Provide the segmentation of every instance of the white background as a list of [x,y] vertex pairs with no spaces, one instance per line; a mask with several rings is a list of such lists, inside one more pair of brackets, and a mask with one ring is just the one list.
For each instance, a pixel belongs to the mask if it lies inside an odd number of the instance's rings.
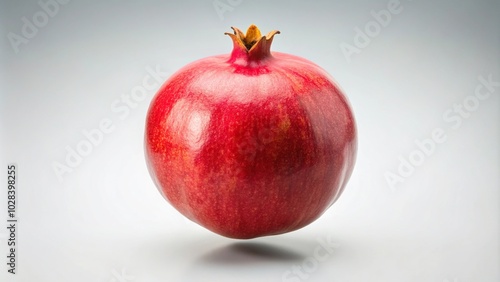
[[[2,186],[0,200],[0,218],[6,218],[6,164],[13,162],[18,165],[18,275],[7,274],[7,229],[0,228],[0,281],[99,281],[281,281],[286,273],[305,264],[307,278],[289,281],[434,281],[439,282],[500,281],[499,252],[500,87],[496,86],[488,98],[480,101],[460,124],[443,119],[443,114],[465,100],[472,101],[480,76],[500,82],[500,5],[498,1],[401,1],[399,10],[381,30],[373,29],[368,43],[355,45],[356,28],[363,30],[375,21],[371,12],[387,9],[388,1],[351,1],[347,4],[339,1],[230,1],[232,9],[218,14],[212,1],[74,1],[63,5],[23,43],[16,47],[9,40],[9,34],[23,35],[23,16],[32,23],[34,14],[43,22],[43,10],[37,1],[2,1],[0,8],[0,95]],[[132,92],[148,74],[147,68],[158,68],[168,76],[187,63],[203,57],[230,52],[232,44],[224,33],[234,26],[244,29],[253,22],[265,33],[275,28],[283,32],[274,38],[273,50],[299,55],[315,62],[332,74],[349,97],[357,119],[359,134],[359,150],[355,171],[342,197],[316,222],[296,232],[246,241],[231,240],[212,233],[186,220],[160,196],[149,176],[143,155],[143,133],[146,110],[157,89],[148,90],[146,95],[128,115],[112,110],[112,105]],[[60,182],[53,168],[54,161],[64,165],[68,146],[74,149],[85,137],[81,131],[97,128],[103,119],[110,119],[114,129]],[[443,129],[447,141],[437,145],[403,182],[390,186],[385,177],[390,172],[397,174],[401,159],[419,154],[415,140],[430,139],[435,128]],[[320,263],[314,255],[321,239],[335,242],[335,251]],[[346,57],[341,48],[344,43],[360,47],[358,53]]]

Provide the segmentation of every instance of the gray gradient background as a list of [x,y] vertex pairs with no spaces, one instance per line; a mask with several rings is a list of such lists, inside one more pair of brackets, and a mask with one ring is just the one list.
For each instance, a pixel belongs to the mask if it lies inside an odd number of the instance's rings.
[[[356,27],[363,28],[372,18],[370,11],[384,9],[389,1],[243,1],[220,19],[211,1],[74,1],[60,7],[59,11],[16,55],[7,38],[8,32],[21,33],[22,17],[31,18],[40,8],[36,1],[2,1],[0,6],[1,40],[0,94],[2,182],[6,180],[5,164],[13,161],[19,165],[18,218],[18,273],[15,277],[6,273],[6,228],[0,229],[0,281],[119,281],[115,274],[125,271],[130,281],[282,281],[282,275],[313,255],[319,239],[331,238],[337,245],[334,252],[311,273],[307,281],[434,281],[438,282],[499,281],[499,143],[499,88],[455,130],[443,119],[441,114],[474,93],[479,74],[499,82],[500,1],[401,1],[402,11],[349,63],[338,46],[343,42],[353,44]],[[339,201],[316,222],[298,232],[242,242],[223,238],[187,221],[160,196],[148,174],[143,155],[143,130],[147,107],[156,90],[148,91],[146,98],[123,121],[109,106],[143,82],[147,66],[160,68],[169,74],[190,62],[203,57],[230,52],[232,44],[224,33],[234,26],[244,29],[251,23],[257,24],[264,33],[277,28],[283,32],[274,39],[273,50],[295,54],[312,60],[332,74],[348,95],[357,119],[359,131],[359,150],[356,168],[349,184]],[[116,128],[60,183],[51,167],[54,161],[63,163],[68,145],[73,147],[84,138],[82,130],[94,128],[108,116]],[[391,190],[384,177],[386,171],[397,171],[399,154],[406,157],[417,148],[413,140],[430,138],[432,130],[439,127],[445,130],[447,137],[412,175]],[[1,219],[6,215],[6,187],[2,184],[0,207]]]

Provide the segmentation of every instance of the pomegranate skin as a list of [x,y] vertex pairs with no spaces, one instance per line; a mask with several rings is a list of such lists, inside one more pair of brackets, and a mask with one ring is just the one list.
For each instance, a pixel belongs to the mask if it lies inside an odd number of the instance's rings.
[[268,46],[243,49],[240,43],[235,41],[233,53],[201,59],[182,68],[166,81],[152,100],[146,119],[145,150],[147,166],[158,189],[170,204],[191,220],[218,234],[231,238],[246,239],[289,232],[306,226],[322,215],[340,196],[353,170],[357,147],[357,135],[354,117],[347,99],[333,79],[317,65],[300,57],[278,52],[268,52],[273,37],[262,37],[261,42],[267,39]]

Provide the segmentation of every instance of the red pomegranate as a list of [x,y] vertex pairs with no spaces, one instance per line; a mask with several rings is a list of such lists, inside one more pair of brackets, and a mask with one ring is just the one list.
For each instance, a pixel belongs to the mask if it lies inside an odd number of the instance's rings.
[[271,44],[278,31],[273,31],[263,37],[256,25],[251,25],[245,34],[235,27],[230,35],[234,46],[231,54],[208,57],[189,64],[178,71],[167,80],[152,100],[147,116],[145,135],[145,154],[150,173],[158,189],[171,205],[188,218],[214,232],[227,237],[245,239],[288,232],[304,227],[318,218],[338,199],[350,176],[354,166],[357,147],[357,136],[354,118],[348,101],[338,86],[328,74],[314,63],[297,56],[270,51]]

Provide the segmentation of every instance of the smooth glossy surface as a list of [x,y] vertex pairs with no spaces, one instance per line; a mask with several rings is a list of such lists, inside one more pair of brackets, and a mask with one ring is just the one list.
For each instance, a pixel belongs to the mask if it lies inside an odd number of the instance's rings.
[[166,199],[185,216],[216,233],[233,238],[250,238],[287,232],[298,229],[314,221],[338,198],[352,171],[356,152],[356,132],[354,119],[346,98],[327,74],[315,64],[298,57],[276,52],[262,60],[251,62],[243,58],[234,58],[234,51],[232,56],[217,56],[203,59],[188,65],[172,76],[162,87],[152,101],[147,117],[145,141],[146,157],[150,172],[157,186]]

